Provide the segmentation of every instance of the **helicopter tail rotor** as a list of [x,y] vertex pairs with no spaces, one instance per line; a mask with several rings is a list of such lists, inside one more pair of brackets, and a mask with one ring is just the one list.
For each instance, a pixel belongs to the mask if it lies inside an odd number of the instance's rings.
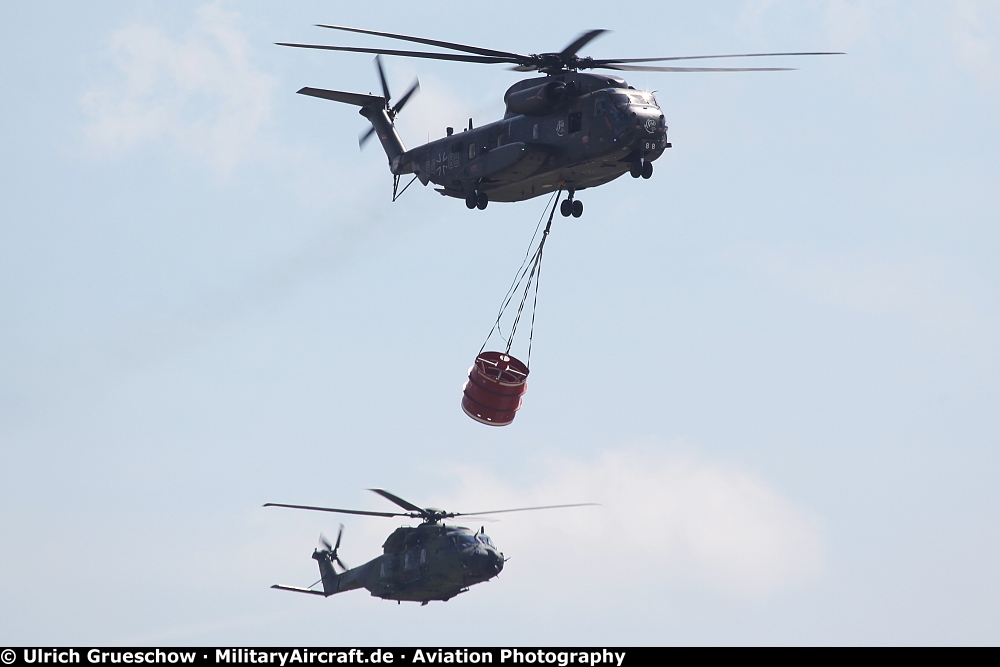
[[322,563],[324,560],[329,563],[335,563],[344,571],[351,569],[338,557],[338,552],[341,542],[344,526],[342,523],[339,528],[335,544],[331,545],[328,539],[321,533],[319,539],[320,545],[323,549],[316,549],[314,553],[313,558],[320,561],[322,570]]
[[[391,95],[381,58],[381,56],[376,56],[375,63],[383,93],[384,105],[384,109],[390,122],[393,123],[398,114],[414,94],[419,91],[419,80],[415,79],[413,83],[407,91],[395,105],[390,105]],[[376,128],[373,122],[373,126],[359,136],[359,148],[363,149],[365,145],[371,137],[376,132]]]

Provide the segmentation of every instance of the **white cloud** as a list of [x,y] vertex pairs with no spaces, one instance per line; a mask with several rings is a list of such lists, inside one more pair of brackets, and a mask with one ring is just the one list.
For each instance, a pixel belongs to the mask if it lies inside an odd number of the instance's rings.
[[972,299],[957,288],[955,270],[947,261],[928,257],[916,257],[893,260],[858,251],[849,254],[825,253],[806,245],[790,244],[779,246],[749,244],[731,248],[721,258],[723,263],[739,267],[753,274],[763,276],[790,290],[815,300],[868,313],[902,313],[927,326],[942,329],[970,329],[982,323]]
[[237,27],[237,15],[222,9],[218,2],[200,7],[195,23],[182,40],[173,40],[156,27],[139,23],[122,29],[113,36],[110,52],[114,73],[111,82],[84,93],[81,102],[90,119],[85,129],[89,141],[100,150],[115,151],[151,141],[166,140],[205,159],[217,173],[224,174],[253,154],[261,125],[268,119],[275,82],[272,77],[255,69],[249,60],[247,40]]
[[951,5],[952,9],[947,24],[947,34],[954,51],[958,64],[972,71],[983,83],[995,83],[1000,81],[1000,4],[993,0],[955,0]]
[[[824,543],[814,519],[772,490],[762,478],[730,466],[700,461],[694,457],[663,452],[662,446],[637,449],[609,452],[592,462],[554,460],[546,467],[548,474],[532,488],[518,489],[507,482],[478,470],[462,471],[467,483],[458,493],[446,499],[446,508],[467,511],[580,502],[600,502],[602,507],[555,510],[503,516],[503,522],[491,524],[488,530],[498,541],[498,546],[519,563],[519,586],[560,585],[553,578],[572,586],[591,578],[595,568],[625,563],[644,587],[678,582],[738,594],[762,594],[793,584],[822,570]],[[475,526],[479,521],[469,517],[464,523]]]

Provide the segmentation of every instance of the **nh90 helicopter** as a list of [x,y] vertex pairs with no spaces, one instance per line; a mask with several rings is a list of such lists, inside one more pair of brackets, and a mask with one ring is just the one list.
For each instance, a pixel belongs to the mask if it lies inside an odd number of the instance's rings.
[[[497,576],[507,560],[482,529],[477,533],[460,526],[444,525],[442,521],[456,517],[587,506],[593,503],[533,507],[469,513],[455,513],[433,508],[421,508],[385,490],[370,489],[408,511],[404,513],[353,510],[273,503],[267,503],[263,507],[280,507],[366,516],[391,517],[406,517],[423,520],[417,527],[398,527],[384,542],[382,555],[358,567],[348,568],[338,556],[343,529],[341,524],[334,546],[320,535],[321,548],[315,549],[312,558],[317,560],[321,578],[313,586],[322,582],[322,590],[274,584],[272,588],[327,597],[339,593],[362,588],[367,589],[372,596],[388,600],[420,602],[424,605],[433,600],[446,601],[468,590],[471,585],[487,581]],[[344,570],[338,574],[333,564]]]
[[[400,176],[411,174],[423,184],[434,183],[442,195],[464,199],[468,208],[485,209],[490,201],[516,202],[566,189],[568,197],[559,208],[563,216],[581,217],[584,205],[574,197],[577,191],[602,185],[629,173],[635,178],[651,178],[655,161],[670,147],[665,116],[651,92],[636,90],[621,78],[581,70],[664,72],[719,72],[784,71],[784,67],[757,68],[652,66],[635,63],[749,57],[831,55],[835,53],[763,53],[619,59],[598,59],[576,55],[581,48],[606,31],[599,29],[585,32],[559,52],[527,55],[405,35],[321,23],[318,27],[385,37],[460,52],[450,53],[287,43],[281,46],[374,54],[384,96],[378,96],[307,87],[297,93],[358,106],[373,127],[359,138],[362,145],[375,133],[385,150],[394,179],[393,200],[397,197]],[[540,72],[543,76],[522,80],[510,87],[504,97],[506,111],[503,119],[474,129],[472,122],[458,135],[449,126],[446,137],[407,151],[394,126],[395,118],[419,87],[416,81],[395,105],[390,105],[391,96],[379,55],[387,55],[488,64],[510,64],[518,72]]]

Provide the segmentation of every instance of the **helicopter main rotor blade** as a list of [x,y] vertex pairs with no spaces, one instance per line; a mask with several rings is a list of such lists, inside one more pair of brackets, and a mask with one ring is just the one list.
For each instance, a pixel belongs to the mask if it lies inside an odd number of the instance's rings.
[[530,57],[514,53],[472,46],[451,42],[429,39],[385,32],[325,24],[317,24],[317,27],[372,35],[440,47],[477,55],[510,58],[528,59]]
[[478,512],[458,513],[449,513],[449,517],[470,516],[477,516],[491,514],[552,509],[581,507],[590,506],[600,506],[600,503],[580,503],[578,504],[570,504],[530,507],[510,509],[494,510]]
[[575,55],[581,48],[600,35],[608,31],[604,29],[595,29],[583,33],[579,36],[571,43],[564,48],[559,54],[562,58],[569,58]]
[[433,59],[487,64],[510,63],[521,63],[521,57],[495,57],[410,51],[353,47],[346,47],[292,43],[275,43],[278,45],[299,48],[364,53]]
[[354,510],[297,505],[273,503],[266,503],[262,507],[278,507],[337,513],[368,516],[391,517],[410,516],[402,513],[394,513]]
[[731,58],[758,57],[803,56],[838,55],[846,55],[842,52],[784,52],[782,53],[756,53],[736,54],[668,57],[619,59],[593,59],[590,67],[601,67],[612,64],[677,61],[689,60]]
[[605,69],[623,71],[654,72],[754,72],[794,71],[797,68],[708,68],[674,67],[646,66],[636,65],[603,65],[593,67],[596,69]]
[[418,513],[422,516],[430,514],[426,510],[415,505],[389,492],[382,489],[368,489],[371,491],[380,495],[401,507],[410,511]]

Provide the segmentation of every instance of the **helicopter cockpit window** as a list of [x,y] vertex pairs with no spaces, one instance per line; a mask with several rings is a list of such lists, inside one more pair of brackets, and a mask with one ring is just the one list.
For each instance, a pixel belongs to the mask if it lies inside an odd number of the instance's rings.
[[651,94],[643,92],[629,92],[628,95],[632,102],[634,104],[647,106],[655,103]]
[[461,550],[467,547],[476,545],[476,539],[471,535],[464,533],[457,533],[452,535],[457,548]]
[[609,103],[608,96],[604,94],[599,94],[595,96],[594,115],[596,117],[604,117],[609,111]]
[[616,106],[627,106],[630,104],[630,100],[628,96],[624,94],[612,94],[611,97]]
[[486,535],[481,533],[477,535],[477,539],[485,545],[492,548],[496,548],[495,547],[491,539]]

